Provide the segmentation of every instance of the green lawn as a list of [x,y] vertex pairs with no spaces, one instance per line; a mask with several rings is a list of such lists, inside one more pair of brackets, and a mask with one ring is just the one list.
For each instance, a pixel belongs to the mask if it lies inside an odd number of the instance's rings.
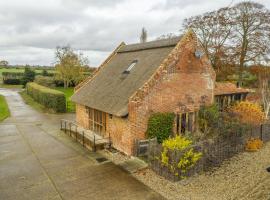
[[75,112],[75,105],[72,101],[71,103],[70,97],[73,95],[74,92],[74,88],[73,87],[67,88],[59,87],[55,87],[57,88],[53,88],[64,93],[67,101],[67,112]]
[[2,121],[8,117],[10,116],[10,114],[9,109],[4,96],[0,95],[0,121]]

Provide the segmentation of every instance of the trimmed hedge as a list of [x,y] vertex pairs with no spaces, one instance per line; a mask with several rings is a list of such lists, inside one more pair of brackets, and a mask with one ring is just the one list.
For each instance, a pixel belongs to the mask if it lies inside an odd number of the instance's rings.
[[23,78],[24,72],[4,72],[2,73],[3,81],[4,84],[17,85],[21,84],[21,79]]
[[30,82],[32,83],[27,83],[26,87],[26,91],[28,95],[30,95],[33,99],[47,108],[51,108],[52,109],[56,112],[66,112],[66,99],[64,93],[47,87],[42,86],[36,83]]
[[173,131],[173,125],[175,116],[174,113],[156,113],[151,115],[148,121],[148,127],[146,133],[149,139],[150,138],[154,138],[156,137],[158,142],[162,144],[163,140],[167,139],[172,135]]
[[[4,84],[17,85],[22,84],[23,82],[24,72],[2,72],[3,82]],[[53,77],[54,75],[55,74],[50,72],[44,77]],[[40,73],[35,73],[35,75],[37,75],[42,76],[42,72]]]

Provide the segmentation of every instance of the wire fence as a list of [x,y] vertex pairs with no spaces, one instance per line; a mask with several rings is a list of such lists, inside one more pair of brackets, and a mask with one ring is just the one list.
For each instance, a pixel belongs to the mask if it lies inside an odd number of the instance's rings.
[[[162,145],[158,144],[156,140],[148,140],[148,142],[145,141],[144,140],[141,147],[139,140],[136,144],[136,151],[140,153],[138,156],[145,156],[149,163],[150,168],[151,168],[158,174],[172,181],[177,181],[181,179],[182,176],[187,177],[204,171],[208,171],[215,167],[220,166],[224,160],[228,159],[241,152],[245,151],[246,142],[251,138],[258,138],[265,142],[270,141],[270,123],[259,126],[253,127],[248,129],[244,134],[240,131],[233,134],[229,134],[225,136],[220,136],[215,138],[202,141],[195,144],[191,147],[196,152],[201,152],[202,156],[200,160],[196,163],[196,165],[186,172],[182,172],[180,168],[177,172],[178,176],[175,175],[175,170],[174,172],[169,168],[162,164],[161,159]],[[169,163],[178,163],[181,158],[185,152],[189,150],[188,148],[184,151],[168,151]]]

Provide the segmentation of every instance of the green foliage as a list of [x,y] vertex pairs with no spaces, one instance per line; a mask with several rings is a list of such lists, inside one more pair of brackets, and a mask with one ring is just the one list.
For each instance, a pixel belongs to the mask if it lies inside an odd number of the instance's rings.
[[49,74],[47,70],[46,69],[42,70],[42,74],[41,72],[42,76],[49,76]]
[[35,71],[31,69],[28,67],[26,67],[21,81],[22,85],[25,87],[28,82],[33,82],[35,78]]
[[171,173],[172,173],[176,176],[177,176],[181,175],[182,179],[185,173],[193,167],[202,156],[202,153],[198,152],[195,152],[193,148],[192,147],[192,141],[182,136],[175,136],[177,137],[166,139],[168,140],[164,140],[162,144],[163,150],[161,154],[161,163],[169,169]]
[[23,72],[2,72],[3,82],[4,84],[17,85],[21,84],[21,80],[24,74]]
[[63,92],[65,94],[67,107],[67,112],[75,112],[75,107],[76,107],[74,102],[70,101],[72,100],[70,99],[74,92],[74,88],[66,88],[60,87],[56,87],[53,89]]
[[1,121],[8,117],[10,114],[7,103],[6,102],[5,97],[1,95],[0,96],[0,121]]
[[57,72],[57,77],[63,81],[64,83],[64,87],[66,88],[70,86],[71,82],[75,83],[76,84],[80,82],[83,78],[83,68],[88,62],[88,58],[84,57],[82,53],[77,53],[69,46],[65,46],[61,47],[57,47],[56,50],[56,55],[57,63],[55,67],[58,73]]
[[213,129],[213,128],[218,126],[218,122],[220,117],[220,113],[217,105],[215,104],[214,104],[210,106],[202,106],[199,112],[199,121],[198,119],[200,129],[202,132],[206,134],[210,133]]
[[27,83],[26,88],[27,94],[31,96],[34,100],[48,108],[50,108],[54,110],[56,112],[66,112],[66,99],[64,93],[59,91],[42,86],[35,83]]
[[201,107],[200,111],[199,112],[199,119],[198,119],[200,130],[204,135],[204,137],[212,137],[216,135],[219,136],[230,136],[230,134],[242,134],[247,130],[247,126],[239,121],[239,120],[235,114],[231,112],[226,111],[222,112],[219,112],[218,107],[215,103],[214,105]]
[[159,143],[161,143],[170,136],[172,135],[173,131],[173,124],[175,116],[173,113],[156,113],[152,115],[151,115],[148,121],[148,127],[146,133],[149,139],[150,138],[154,138],[156,137]]

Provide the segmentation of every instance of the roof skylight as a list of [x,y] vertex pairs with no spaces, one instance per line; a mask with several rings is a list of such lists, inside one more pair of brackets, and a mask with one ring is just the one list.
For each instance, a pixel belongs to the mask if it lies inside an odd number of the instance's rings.
[[138,60],[136,60],[132,61],[132,62],[129,66],[123,73],[130,73],[130,72],[135,65],[137,64]]

